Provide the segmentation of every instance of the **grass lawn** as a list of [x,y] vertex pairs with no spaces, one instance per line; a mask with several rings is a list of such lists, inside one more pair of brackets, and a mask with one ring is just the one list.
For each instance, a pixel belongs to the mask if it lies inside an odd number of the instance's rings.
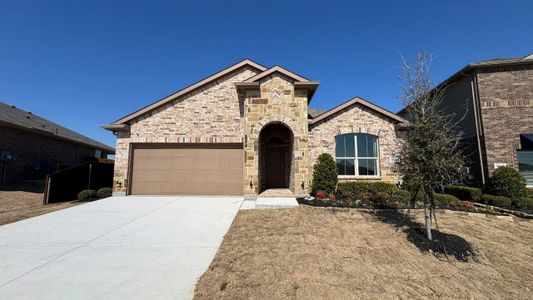
[[[353,210],[333,213],[329,210],[306,207],[296,209],[240,211],[208,270],[196,284],[195,299],[285,299],[289,298],[310,299],[386,299],[439,298],[462,299],[530,299],[533,294],[533,222],[513,219],[501,219],[450,214],[436,214],[441,233],[435,233],[438,242],[427,243],[418,225],[424,220],[419,212],[412,220],[396,213],[375,214]],[[440,241],[444,242],[449,260],[445,256]]]
[[54,211],[79,204],[77,201],[73,201],[53,204],[43,205],[43,184],[22,184],[20,185],[0,186],[0,225],[6,224]]

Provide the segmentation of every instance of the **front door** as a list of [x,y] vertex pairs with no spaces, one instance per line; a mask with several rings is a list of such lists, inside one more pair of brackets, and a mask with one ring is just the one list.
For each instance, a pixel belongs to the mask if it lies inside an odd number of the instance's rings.
[[285,156],[287,151],[286,147],[275,146],[271,146],[267,148],[266,178],[267,180],[266,184],[268,188],[279,188],[288,187],[285,184]]

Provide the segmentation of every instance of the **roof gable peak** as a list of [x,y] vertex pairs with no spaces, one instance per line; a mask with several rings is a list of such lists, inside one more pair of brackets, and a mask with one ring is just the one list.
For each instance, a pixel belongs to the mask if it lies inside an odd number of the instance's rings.
[[278,65],[276,65],[244,81],[246,83],[256,82],[257,81],[265,77],[275,73],[280,73],[293,79],[298,82],[310,82],[310,80],[293,72],[282,67]]

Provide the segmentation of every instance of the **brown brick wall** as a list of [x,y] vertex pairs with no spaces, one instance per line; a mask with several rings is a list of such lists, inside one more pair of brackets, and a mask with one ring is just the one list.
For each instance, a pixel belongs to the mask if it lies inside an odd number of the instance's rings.
[[23,180],[44,180],[47,173],[53,172],[63,168],[73,166],[82,163],[89,157],[95,157],[95,149],[81,145],[62,140],[50,138],[27,131],[4,126],[0,126],[0,150],[7,150],[12,154],[14,159],[5,163],[0,161],[0,183],[2,183],[4,168],[6,168],[6,182],[15,182]]
[[[395,129],[395,122],[379,113],[358,104],[356,104],[316,124],[310,125],[309,131],[310,167],[314,165],[319,155],[323,153],[328,153],[335,157],[335,136],[346,133],[366,133],[378,136],[379,142],[379,166],[381,175],[379,179],[390,182],[395,182],[398,178],[392,168],[391,156],[393,158],[399,149],[400,135]],[[363,179],[366,177],[353,177],[350,179]]]
[[494,171],[494,163],[505,163],[509,166],[517,168],[516,150],[520,148],[520,133],[533,133],[533,66],[526,67],[516,67],[496,68],[481,70],[477,74],[483,131],[483,138],[486,154],[486,162],[490,174]]
[[114,190],[119,193],[126,190],[128,183],[128,160],[130,143],[241,143],[243,139],[244,96],[238,94],[234,84],[245,80],[259,73],[250,67],[243,67],[225,76],[152,111],[134,120],[131,125],[130,132],[119,132],[117,136],[115,161]]

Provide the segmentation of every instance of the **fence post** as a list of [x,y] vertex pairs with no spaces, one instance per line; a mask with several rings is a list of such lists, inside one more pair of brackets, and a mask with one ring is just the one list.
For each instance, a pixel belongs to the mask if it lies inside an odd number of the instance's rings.
[[91,189],[91,185],[92,169],[92,163],[89,163],[89,173],[88,184],[88,188],[86,189]]
[[49,203],[49,198],[51,182],[51,176],[47,175],[45,181],[46,179],[45,193],[43,201],[44,206],[45,205]]

